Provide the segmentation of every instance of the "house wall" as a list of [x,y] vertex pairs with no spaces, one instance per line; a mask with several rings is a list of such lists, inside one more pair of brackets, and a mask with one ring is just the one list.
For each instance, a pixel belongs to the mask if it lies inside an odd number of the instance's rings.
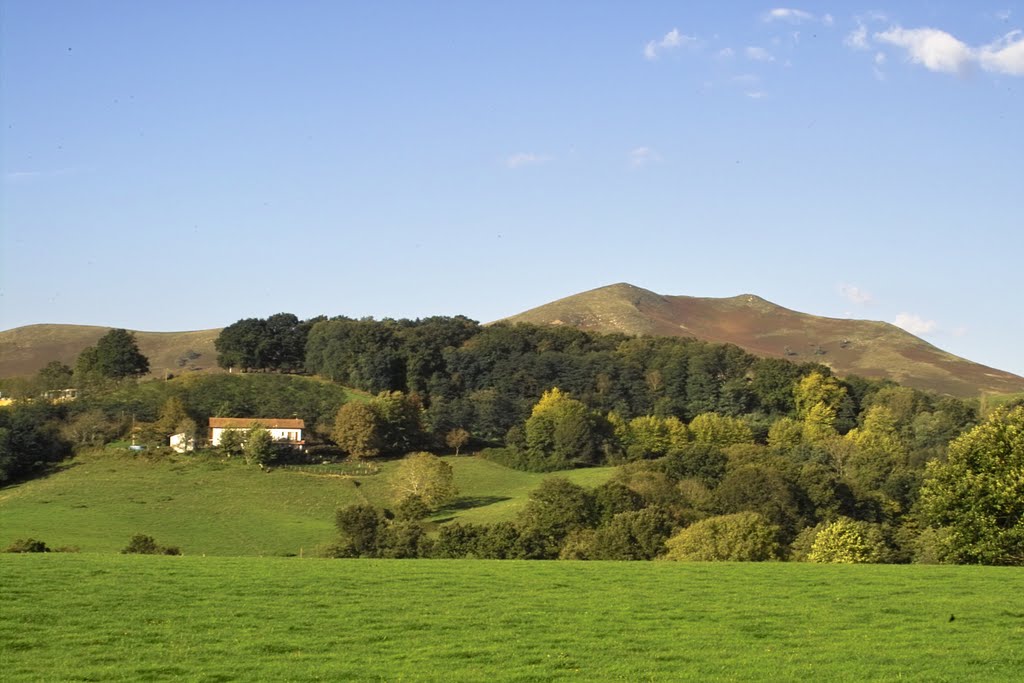
[[[302,441],[302,430],[294,428],[288,429],[277,428],[267,429],[270,434],[272,439],[276,441],[293,443]],[[223,433],[231,430],[223,428],[216,427],[211,430],[210,442],[212,446],[219,446]],[[247,431],[245,430],[235,430],[238,431]]]

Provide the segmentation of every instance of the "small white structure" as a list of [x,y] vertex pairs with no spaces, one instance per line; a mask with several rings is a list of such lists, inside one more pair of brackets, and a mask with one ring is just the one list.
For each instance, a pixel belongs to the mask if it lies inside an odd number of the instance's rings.
[[193,451],[195,450],[195,438],[190,438],[184,433],[178,433],[170,436],[169,439],[169,444],[171,449],[178,453],[183,453]]
[[280,418],[209,418],[209,438],[211,446],[218,446],[225,431],[232,430],[247,431],[255,425],[267,430],[274,442],[290,446],[301,451],[304,447],[303,432],[304,420],[295,418],[290,419]]

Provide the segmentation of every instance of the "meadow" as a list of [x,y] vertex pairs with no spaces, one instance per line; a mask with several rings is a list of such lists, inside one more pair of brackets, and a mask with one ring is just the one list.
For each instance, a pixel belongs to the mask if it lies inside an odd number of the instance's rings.
[[[229,460],[216,455],[179,455],[156,458],[108,448],[84,453],[65,463],[52,475],[0,489],[0,549],[17,539],[31,537],[45,541],[51,547],[75,546],[84,552],[118,552],[134,533],[154,536],[160,544],[178,546],[184,553],[227,556],[256,555],[307,555],[335,539],[334,516],[338,507],[361,502],[385,507],[392,503],[389,479],[399,460],[384,460],[378,464],[379,473],[366,476],[340,476],[338,468],[330,465],[275,469],[268,474],[238,458]],[[612,468],[595,468],[548,474],[519,472],[473,456],[446,457],[453,468],[460,494],[453,504],[433,517],[432,525],[455,519],[466,522],[492,522],[512,519],[527,501],[528,494],[547,476],[564,476],[585,486],[596,486],[611,476]]]
[[0,556],[3,609],[0,631],[5,681],[191,680],[467,681],[838,680],[1017,681],[1024,667],[1024,574],[1018,569],[988,567],[811,565],[794,563],[720,564],[482,561],[402,561],[48,554]]

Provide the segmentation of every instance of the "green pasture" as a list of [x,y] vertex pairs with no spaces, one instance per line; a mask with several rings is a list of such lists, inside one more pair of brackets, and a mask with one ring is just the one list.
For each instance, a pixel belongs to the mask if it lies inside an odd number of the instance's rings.
[[239,558],[50,554],[46,555],[0,555],[0,645],[4,681],[270,680],[291,681],[797,681],[1019,681],[1024,667],[1024,574],[1018,569],[989,567],[812,565],[795,563],[725,564],[399,560],[333,560],[302,558]]
[[[17,539],[31,537],[43,540],[51,547],[73,546],[84,552],[117,552],[137,533],[152,535],[160,544],[179,546],[186,555],[307,555],[335,538],[334,513],[341,506],[365,502],[385,507],[391,503],[390,476],[399,461],[390,460],[379,463],[380,473],[366,476],[342,476],[337,466],[305,466],[297,469],[277,468],[268,473],[239,459],[227,460],[211,455],[179,455],[156,459],[109,448],[77,456],[49,476],[0,489],[0,549]],[[487,522],[511,519],[527,500],[528,493],[547,476],[565,476],[588,487],[602,483],[611,474],[610,467],[550,474],[518,472],[474,456],[446,457],[453,467],[460,496],[451,506],[434,516],[435,524],[451,520]]]

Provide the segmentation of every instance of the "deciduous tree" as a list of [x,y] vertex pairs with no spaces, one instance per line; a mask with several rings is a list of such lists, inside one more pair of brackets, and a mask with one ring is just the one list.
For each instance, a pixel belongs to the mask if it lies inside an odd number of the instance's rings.
[[436,509],[454,498],[457,494],[452,467],[439,457],[425,452],[408,454],[401,462],[392,477],[391,484],[395,500],[400,501],[410,497],[417,497],[432,509]]
[[933,461],[928,464],[925,481],[921,493],[921,505],[928,523],[933,527],[944,529],[941,541],[948,556],[956,562],[1007,565],[1024,565],[1024,406],[996,410],[981,424],[957,438],[950,445],[946,462]]
[[777,539],[778,529],[772,525],[760,514],[753,512],[740,512],[734,514],[712,517],[695,523],[681,531],[666,542],[668,549],[665,559],[684,561],[763,561],[776,559],[779,553],[779,545]]

